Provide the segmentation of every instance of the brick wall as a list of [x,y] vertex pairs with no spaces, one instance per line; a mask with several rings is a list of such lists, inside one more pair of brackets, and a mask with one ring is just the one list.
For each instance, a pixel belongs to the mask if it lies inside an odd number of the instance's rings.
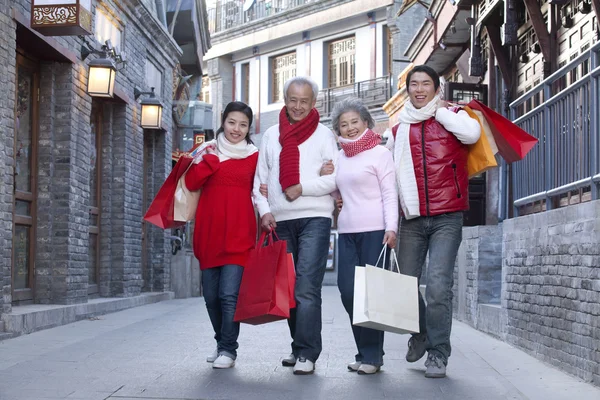
[[600,385],[600,200],[504,221],[504,245],[503,254],[506,286],[501,303],[507,310],[507,341],[530,352],[536,356],[594,384]]
[[[453,307],[455,318],[468,323],[477,328],[482,324],[486,325],[487,321],[480,321],[480,305],[499,305],[501,294],[502,252],[502,226],[493,225],[487,226],[463,227],[463,240],[457,256],[456,265],[454,270]],[[500,332],[490,332],[499,336]]]
[[[0,147],[0,191],[0,313],[11,311],[11,271],[12,225],[13,178],[14,134],[14,113],[15,105],[14,96],[1,96],[0,105]],[[10,1],[2,0],[0,4],[0,93],[14,93],[15,83],[16,32],[14,22],[7,13]]]
[[[171,115],[172,71],[181,53],[180,49],[140,0],[107,1],[92,1],[93,8],[100,7],[116,18],[123,31],[122,49],[127,56],[127,67],[118,71],[116,87],[132,99],[129,104],[94,100],[103,111],[102,142],[102,179],[100,259],[98,288],[100,296],[132,296],[140,293],[143,285],[142,244],[142,215],[171,169]],[[88,301],[88,281],[91,127],[92,98],[86,94],[88,64],[92,57],[74,64],[48,61],[40,61],[40,83],[37,194],[37,222],[35,258],[35,302],[71,304]],[[29,19],[30,0],[0,1],[0,91],[8,94],[0,103],[0,129],[3,139],[0,145],[0,162],[4,167],[0,173],[0,245],[3,250],[0,259],[0,313],[11,312],[11,279],[12,217],[15,125],[14,114],[16,50],[17,46],[16,22],[12,17],[13,10]],[[133,88],[146,88],[144,69],[148,57],[162,68],[162,91],[159,95],[164,106],[163,123],[165,130],[144,132],[139,126],[139,104],[133,100]],[[152,228],[152,245],[148,245],[145,260],[152,260],[154,274],[146,290],[168,290],[170,286],[169,270],[170,256],[166,257],[169,232]],[[52,37],[56,42],[78,57],[82,41],[76,37]],[[151,146],[152,157],[146,158],[147,175],[144,169],[144,153],[149,154],[145,146]],[[144,179],[150,188],[146,193],[146,204],[142,204]],[[152,141],[145,142],[144,136],[153,137]],[[87,39],[95,43],[93,35]]]

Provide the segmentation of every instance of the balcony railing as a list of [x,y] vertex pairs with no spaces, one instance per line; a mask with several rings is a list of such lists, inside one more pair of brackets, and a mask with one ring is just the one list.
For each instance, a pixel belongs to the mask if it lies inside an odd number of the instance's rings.
[[[600,42],[590,49],[560,69],[510,105],[512,119],[525,130],[540,140],[538,145],[534,147],[525,159],[513,165],[512,172],[514,206],[517,213],[524,207],[535,205],[535,203],[544,204],[546,211],[559,205],[561,199],[575,194],[579,198],[598,199],[600,188],[600,92]],[[518,110],[522,109],[524,104],[541,96],[543,100],[541,104],[522,116],[518,116]],[[589,72],[565,88],[566,77],[576,70]]]
[[382,107],[390,98],[392,93],[392,83],[391,76],[385,76],[376,79],[358,82],[353,84],[334,88],[330,88],[321,90],[317,98],[317,102],[315,107],[319,112],[322,117],[329,117],[336,103],[348,97],[357,97],[363,100],[363,101],[368,108]]
[[255,0],[250,8],[244,12],[244,4],[248,2],[236,0],[229,0],[227,1],[217,1],[215,8],[208,9],[209,31],[212,34],[227,30],[235,27],[238,28],[242,25],[253,21],[272,16],[305,4],[316,2],[320,0]]

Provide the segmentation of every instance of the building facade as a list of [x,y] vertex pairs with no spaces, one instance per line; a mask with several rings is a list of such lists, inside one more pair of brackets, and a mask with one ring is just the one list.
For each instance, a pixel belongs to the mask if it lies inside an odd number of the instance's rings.
[[[32,27],[32,0],[0,2],[0,28],[3,37],[0,52],[3,68],[0,89],[5,95],[1,108],[0,162],[2,166],[0,224],[3,255],[0,261],[0,315],[3,321],[17,307],[29,304],[78,304],[96,297],[133,297],[145,291],[164,291],[170,289],[170,233],[141,222],[146,209],[171,169],[173,132],[176,128],[171,111],[179,77],[177,73],[183,52],[166,23],[168,2],[149,0],[77,0],[78,24],[87,29],[67,33],[45,28],[42,33]],[[113,97],[93,97],[87,80],[91,65],[104,56],[95,54],[109,40],[109,53],[116,65]],[[143,129],[140,103],[149,98],[152,90],[164,109],[155,129]],[[58,13],[48,12],[43,24],[61,24]],[[137,100],[136,89],[145,93]]]
[[[484,331],[497,336],[541,359],[596,385],[600,385],[600,313],[600,101],[600,2],[596,0],[462,0],[456,1],[434,0],[426,10],[426,17],[404,54],[414,65],[427,64],[445,77],[444,98],[460,103],[476,98],[508,117],[540,141],[523,160],[512,164],[499,160],[500,167],[489,171],[479,178],[484,185],[485,216],[477,226],[464,228],[455,273],[454,308],[456,317]],[[406,90],[401,90],[384,106],[392,123],[406,98]],[[405,1],[397,21],[408,19],[403,11],[423,7],[414,1]],[[411,65],[399,77],[405,77]]]
[[378,124],[376,130],[382,133],[387,127],[387,116],[380,107],[392,96],[392,78],[401,60],[395,57],[398,46],[396,36],[399,31],[393,19],[394,2],[387,0],[352,1],[312,0],[261,0],[242,3],[234,1],[213,1],[208,4],[209,23],[213,48],[206,55],[211,101],[214,107],[214,125],[218,127],[220,112],[229,101],[240,100],[249,104],[256,114],[255,133],[259,134],[278,122],[278,116],[283,104],[283,86],[286,80],[297,75],[311,76],[321,88],[316,105],[323,122],[327,125],[332,108],[336,101],[348,96],[360,96],[370,107]]

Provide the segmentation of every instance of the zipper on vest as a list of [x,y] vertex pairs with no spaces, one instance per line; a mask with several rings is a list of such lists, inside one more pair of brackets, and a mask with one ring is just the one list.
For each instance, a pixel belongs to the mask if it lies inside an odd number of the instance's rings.
[[458,182],[457,175],[457,166],[454,162],[452,165],[453,170],[454,180],[456,188],[457,194],[457,198],[461,198],[461,194],[460,189]]
[[426,200],[426,205],[427,215],[425,216],[429,216],[430,212],[429,200],[428,185],[427,169],[426,162],[425,140],[425,134],[424,130],[425,126],[425,121],[423,121],[422,124],[422,155],[423,159],[424,177],[425,188]]

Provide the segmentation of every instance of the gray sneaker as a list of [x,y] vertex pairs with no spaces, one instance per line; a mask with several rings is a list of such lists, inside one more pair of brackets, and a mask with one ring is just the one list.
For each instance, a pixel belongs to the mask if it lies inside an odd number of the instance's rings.
[[411,363],[415,362],[421,359],[425,355],[426,351],[426,335],[422,334],[418,334],[416,335],[412,335],[408,342],[408,350],[406,354],[406,360]]
[[425,377],[428,378],[442,378],[446,377],[446,362],[440,356],[430,353],[425,363],[426,368]]

